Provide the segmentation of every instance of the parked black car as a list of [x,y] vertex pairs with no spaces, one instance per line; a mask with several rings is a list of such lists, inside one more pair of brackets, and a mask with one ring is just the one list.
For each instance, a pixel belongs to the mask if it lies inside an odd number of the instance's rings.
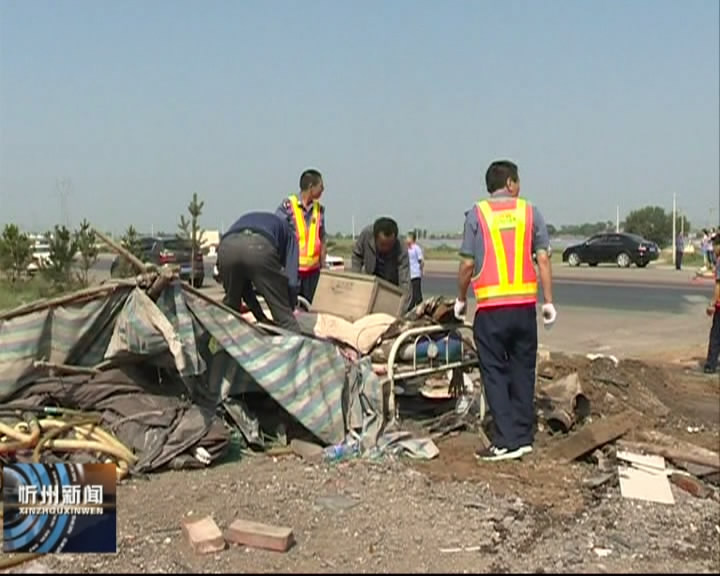
[[[191,278],[191,271],[194,266],[195,275],[193,284],[197,289],[203,285],[205,272],[204,267],[204,259],[202,251],[198,250],[195,255],[195,261],[191,264],[192,254],[192,246],[190,241],[173,236],[154,236],[141,238],[140,243],[144,261],[160,266],[167,264],[179,267],[179,275],[181,280],[189,282]],[[110,271],[112,278],[127,274],[121,265],[121,259],[118,255],[112,263]]]
[[562,260],[572,266],[578,266],[582,263],[586,263],[591,266],[596,266],[600,263],[615,263],[620,267],[628,267],[633,263],[640,267],[645,267],[650,262],[658,259],[660,251],[658,245],[635,234],[621,233],[601,233],[588,238],[585,242],[567,247],[563,252]]

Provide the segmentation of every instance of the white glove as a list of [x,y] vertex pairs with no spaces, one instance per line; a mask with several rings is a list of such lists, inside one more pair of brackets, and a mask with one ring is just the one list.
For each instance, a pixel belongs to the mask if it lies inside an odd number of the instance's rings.
[[545,327],[549,329],[555,323],[557,315],[556,309],[552,303],[543,304],[542,309],[543,323]]
[[454,305],[454,315],[457,320],[464,321],[465,319],[466,301],[461,301],[458,299],[456,299]]

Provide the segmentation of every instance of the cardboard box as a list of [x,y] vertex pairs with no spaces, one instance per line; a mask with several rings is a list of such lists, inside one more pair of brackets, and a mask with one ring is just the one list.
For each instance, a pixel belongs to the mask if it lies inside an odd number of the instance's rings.
[[398,317],[404,313],[402,306],[405,294],[398,287],[386,281],[370,275],[339,271],[332,271],[322,270],[320,276],[312,305],[312,312],[327,313],[342,317],[351,322],[373,313],[384,313]]

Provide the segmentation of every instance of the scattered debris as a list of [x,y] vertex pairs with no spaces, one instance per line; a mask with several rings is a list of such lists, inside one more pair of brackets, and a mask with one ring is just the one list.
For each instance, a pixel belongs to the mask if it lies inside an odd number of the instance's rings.
[[590,452],[596,448],[604,445],[620,437],[633,428],[637,420],[635,412],[628,410],[604,419],[596,420],[582,428],[579,432],[561,440],[549,450],[550,458],[566,462],[570,462]]
[[482,546],[472,546],[470,547],[463,547],[445,548],[441,548],[438,550],[442,553],[447,553],[470,552],[478,552],[482,550]]
[[594,548],[594,552],[598,557],[603,558],[608,556],[612,554],[612,550],[611,549],[603,548]]
[[199,520],[191,520],[187,518],[183,519],[182,526],[183,533],[196,554],[212,554],[224,550],[225,546],[225,540],[221,532],[212,517],[208,516]]
[[615,367],[618,367],[620,361],[613,355],[608,355],[592,353],[585,354],[589,360],[594,361],[600,359],[607,358],[612,361]]
[[537,391],[537,404],[539,408],[539,415],[553,432],[560,432],[567,433],[578,423],[586,419],[590,414],[590,402],[583,392],[579,376],[576,372],[555,380],[538,382]]
[[600,487],[608,482],[614,477],[614,473],[602,473],[586,479],[582,482],[585,486],[593,489]]
[[337,494],[338,495],[321,496],[316,499],[316,505],[335,511],[347,510],[356,506],[360,503],[359,499]]
[[685,462],[720,470],[720,454],[692,444],[655,431],[640,431],[635,435],[642,441],[622,442],[623,445],[631,446],[632,450],[661,456],[681,465]]
[[226,533],[226,538],[229,543],[280,552],[286,552],[294,543],[294,537],[292,529],[287,527],[278,527],[245,520],[236,519],[229,527]]

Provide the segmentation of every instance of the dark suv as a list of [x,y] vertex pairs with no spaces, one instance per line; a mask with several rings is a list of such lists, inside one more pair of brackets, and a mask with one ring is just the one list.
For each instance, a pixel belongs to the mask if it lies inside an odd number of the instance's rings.
[[[158,236],[156,237],[144,237],[140,239],[143,261],[160,266],[167,264],[179,267],[179,275],[182,280],[190,282],[192,268],[194,268],[195,276],[193,284],[197,289],[203,285],[205,272],[203,254],[201,250],[196,251],[194,264],[191,268],[192,246],[190,241],[172,236]],[[127,275],[127,268],[121,264],[121,257],[117,256],[112,264],[110,272],[112,277]]]
[[635,234],[621,233],[603,233],[594,235],[583,243],[570,246],[565,249],[562,256],[562,260],[572,266],[578,266],[582,263],[586,263],[591,266],[596,266],[600,263],[614,263],[621,267],[627,268],[633,263],[640,267],[645,267],[650,262],[658,259],[660,251],[658,245]]

